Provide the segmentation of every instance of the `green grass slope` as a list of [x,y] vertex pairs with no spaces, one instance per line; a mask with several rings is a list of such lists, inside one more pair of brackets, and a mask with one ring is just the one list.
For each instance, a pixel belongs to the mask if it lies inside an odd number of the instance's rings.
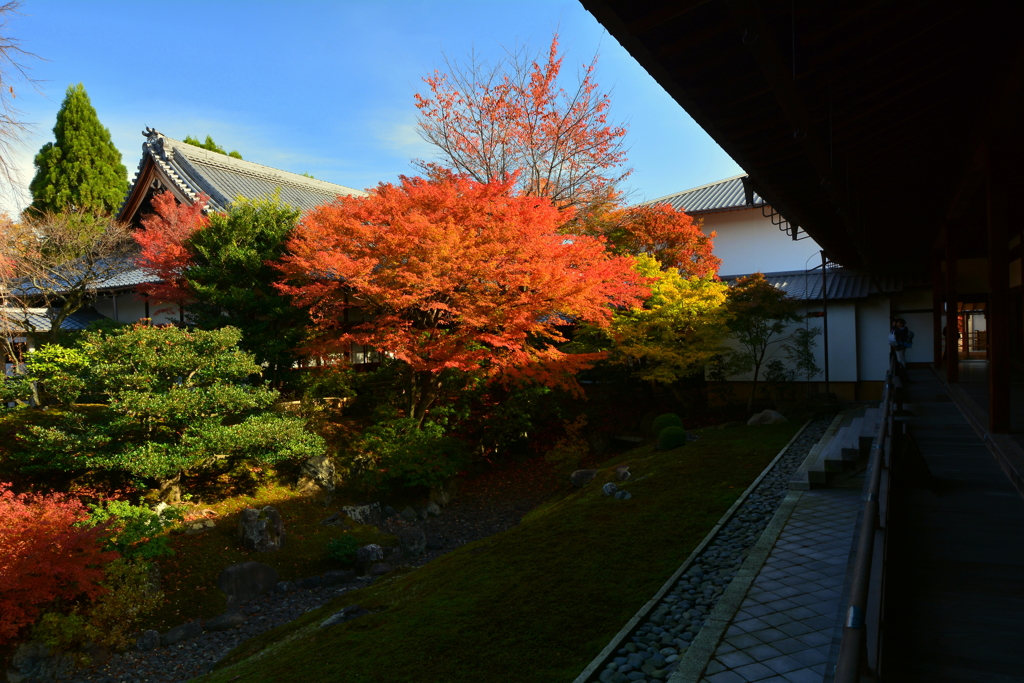
[[[702,430],[700,441],[666,453],[645,446],[606,464],[629,463],[633,477],[621,487],[634,495],[628,502],[603,496],[600,489],[613,473],[609,470],[582,489],[557,498],[532,511],[516,528],[458,549],[417,570],[383,578],[372,586],[344,595],[323,608],[241,645],[203,683],[337,680],[349,683],[570,682],[680,565],[730,505],[797,431],[797,423]],[[319,629],[319,621],[343,606],[358,603],[373,613],[345,624]]]

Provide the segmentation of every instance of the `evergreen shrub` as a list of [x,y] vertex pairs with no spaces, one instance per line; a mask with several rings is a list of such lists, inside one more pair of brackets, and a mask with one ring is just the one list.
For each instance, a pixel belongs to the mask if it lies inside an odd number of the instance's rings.
[[658,434],[658,448],[661,450],[670,450],[687,445],[688,439],[685,429],[679,426],[670,426],[661,430]]
[[348,535],[332,539],[327,543],[327,555],[329,560],[336,562],[344,566],[350,566],[354,564],[356,560],[356,552],[359,546],[358,542],[355,537]]
[[656,435],[660,435],[661,431],[667,427],[683,427],[682,419],[676,413],[665,413],[656,417],[652,426],[652,433]]

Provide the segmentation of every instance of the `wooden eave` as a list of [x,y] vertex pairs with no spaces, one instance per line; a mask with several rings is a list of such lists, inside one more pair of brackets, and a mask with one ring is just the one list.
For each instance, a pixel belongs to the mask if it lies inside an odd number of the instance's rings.
[[947,219],[973,226],[968,213],[976,208],[985,154],[996,147],[1016,158],[1024,148],[1020,119],[1024,119],[1024,46],[1018,35],[1024,22],[1024,3],[943,4],[916,0],[900,3],[871,0],[856,5],[755,0],[582,0],[583,4],[751,177],[755,191],[793,224],[798,224],[841,265],[884,271],[928,268],[928,250],[939,242]]

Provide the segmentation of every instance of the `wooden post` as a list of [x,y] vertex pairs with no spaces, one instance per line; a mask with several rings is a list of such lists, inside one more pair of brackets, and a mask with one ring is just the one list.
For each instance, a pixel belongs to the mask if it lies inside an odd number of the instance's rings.
[[942,260],[942,254],[936,248],[933,252],[932,265],[932,290],[933,334],[933,360],[935,368],[940,368],[942,364],[942,327],[943,281],[941,268]]
[[956,232],[954,227],[948,223],[945,227],[946,239],[945,251],[946,271],[945,275],[946,305],[946,371],[947,383],[958,383],[959,329],[958,298],[956,286],[957,276],[957,265]]
[[986,166],[989,297],[987,308],[987,334],[990,360],[988,372],[989,384],[989,430],[994,433],[1008,433],[1010,428],[1010,375],[1011,371],[1009,334],[1009,252],[1008,207],[1010,188],[1007,179],[1007,169],[995,149],[990,148]]

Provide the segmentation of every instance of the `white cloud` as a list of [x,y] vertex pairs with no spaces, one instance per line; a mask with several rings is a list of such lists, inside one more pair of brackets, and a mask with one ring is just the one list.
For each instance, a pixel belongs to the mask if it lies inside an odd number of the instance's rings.
[[377,116],[372,124],[372,130],[375,137],[386,149],[398,155],[410,158],[430,159],[437,153],[436,148],[422,139],[418,132],[414,117],[409,115]]

